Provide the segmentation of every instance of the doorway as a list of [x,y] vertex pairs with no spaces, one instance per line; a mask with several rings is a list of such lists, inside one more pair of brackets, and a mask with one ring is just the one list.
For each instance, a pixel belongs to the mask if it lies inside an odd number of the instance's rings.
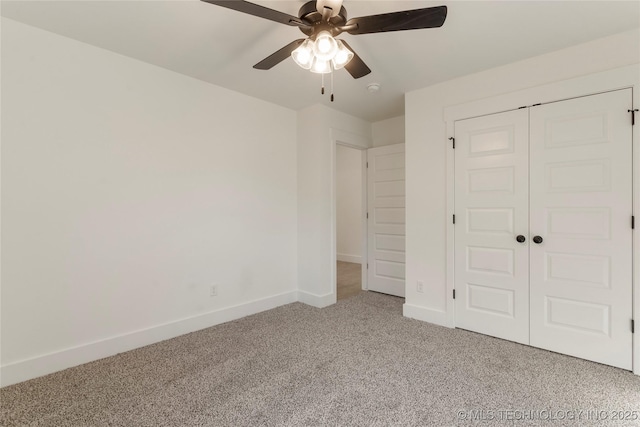
[[362,279],[366,265],[366,214],[365,210],[366,202],[366,151],[337,143],[336,148],[335,170],[336,184],[336,289],[337,300],[345,299],[356,295],[364,289]]
[[[404,298],[405,290],[405,168],[404,143],[370,148],[370,141],[351,133],[332,129],[333,184],[332,189],[332,272],[334,288],[334,301],[357,294],[362,290],[370,290]],[[359,215],[360,225],[354,225],[361,230],[359,247],[353,237],[353,225],[348,233],[351,234],[351,244],[346,246],[338,242],[344,235],[344,224],[355,223],[337,219],[343,210],[344,200],[349,200],[351,207],[350,212]],[[360,194],[358,198],[357,189],[357,179],[344,182],[343,178],[358,174],[357,160],[358,156],[360,160],[359,177]],[[352,157],[348,173],[343,173],[344,162],[342,157],[345,152]],[[338,281],[342,286],[343,278],[351,290],[338,291]],[[347,196],[340,194],[345,186],[351,188]],[[361,278],[358,288],[357,280],[358,270]]]

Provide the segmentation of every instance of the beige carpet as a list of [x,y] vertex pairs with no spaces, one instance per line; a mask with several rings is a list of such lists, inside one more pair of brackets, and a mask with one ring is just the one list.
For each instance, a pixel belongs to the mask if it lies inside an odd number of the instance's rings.
[[[449,329],[402,317],[402,299],[364,291],[328,308],[320,309],[296,303],[37,379],[0,390],[0,425],[7,426],[370,426],[526,425],[599,426],[640,425],[638,420],[616,421],[611,411],[640,411],[640,378],[622,370],[460,330]],[[530,411],[531,420],[516,421],[506,419],[515,411]],[[579,409],[583,418],[557,419]],[[471,422],[462,418],[471,416],[471,410],[483,421]],[[601,421],[593,419],[597,410],[609,417]],[[539,419],[555,415],[554,422]],[[501,410],[505,419],[498,423]]]

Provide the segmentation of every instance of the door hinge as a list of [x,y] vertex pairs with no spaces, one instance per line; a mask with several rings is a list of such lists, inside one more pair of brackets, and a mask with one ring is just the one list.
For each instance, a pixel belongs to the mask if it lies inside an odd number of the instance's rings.
[[454,225],[455,223],[455,215],[456,214],[452,215],[452,221]]
[[452,148],[455,149],[455,138],[453,137],[451,137],[448,139],[452,141]]
[[366,217],[368,220],[369,216],[368,211],[366,214]]
[[531,107],[539,106],[543,104],[541,103],[536,103],[538,104],[533,104]]
[[635,319],[631,319],[631,333],[635,333],[634,320]]
[[366,168],[370,167],[369,166],[369,164],[367,161],[366,163]]
[[635,216],[632,216],[631,219],[631,228],[634,229],[635,227]]
[[454,288],[453,290],[453,299],[457,298],[456,297],[456,293]]
[[368,269],[369,269],[369,265],[367,262],[366,267]]
[[635,113],[639,111],[638,109],[628,109],[630,110],[626,110],[631,113],[632,121],[632,126],[635,125]]

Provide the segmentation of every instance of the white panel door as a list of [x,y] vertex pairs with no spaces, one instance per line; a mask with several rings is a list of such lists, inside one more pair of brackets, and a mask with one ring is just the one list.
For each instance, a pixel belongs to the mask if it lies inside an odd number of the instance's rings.
[[[455,122],[455,293],[455,322],[458,327],[522,343],[528,343],[529,338],[528,203],[528,113],[525,109]],[[518,234],[527,239],[523,242],[517,241]]]
[[530,305],[531,313],[531,345],[630,370],[632,359],[632,235],[631,226],[632,204],[632,131],[628,110],[631,105],[632,89],[628,89],[538,106],[530,109],[530,192],[531,198],[530,235],[542,238],[542,243],[530,243],[531,259]]
[[403,297],[405,294],[405,144],[397,144],[368,150],[368,265],[368,290]]

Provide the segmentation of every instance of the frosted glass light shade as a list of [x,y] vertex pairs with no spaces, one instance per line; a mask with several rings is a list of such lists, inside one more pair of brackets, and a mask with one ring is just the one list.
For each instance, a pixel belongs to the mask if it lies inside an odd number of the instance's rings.
[[332,59],[333,68],[336,70],[343,68],[347,64],[349,63],[354,56],[354,53],[349,50],[340,40],[337,40],[337,44],[338,48],[335,55]]
[[315,57],[313,63],[311,67],[311,71],[315,73],[323,74],[330,73],[331,71],[331,62],[327,60],[323,60],[317,57]]
[[312,65],[314,57],[313,47],[313,43],[308,38],[297,48],[291,53],[294,62],[304,69],[310,69]]
[[338,49],[338,44],[328,31],[321,31],[317,36],[315,41],[313,44],[313,51],[315,56],[319,59],[325,61],[329,61],[333,58],[336,53]]

